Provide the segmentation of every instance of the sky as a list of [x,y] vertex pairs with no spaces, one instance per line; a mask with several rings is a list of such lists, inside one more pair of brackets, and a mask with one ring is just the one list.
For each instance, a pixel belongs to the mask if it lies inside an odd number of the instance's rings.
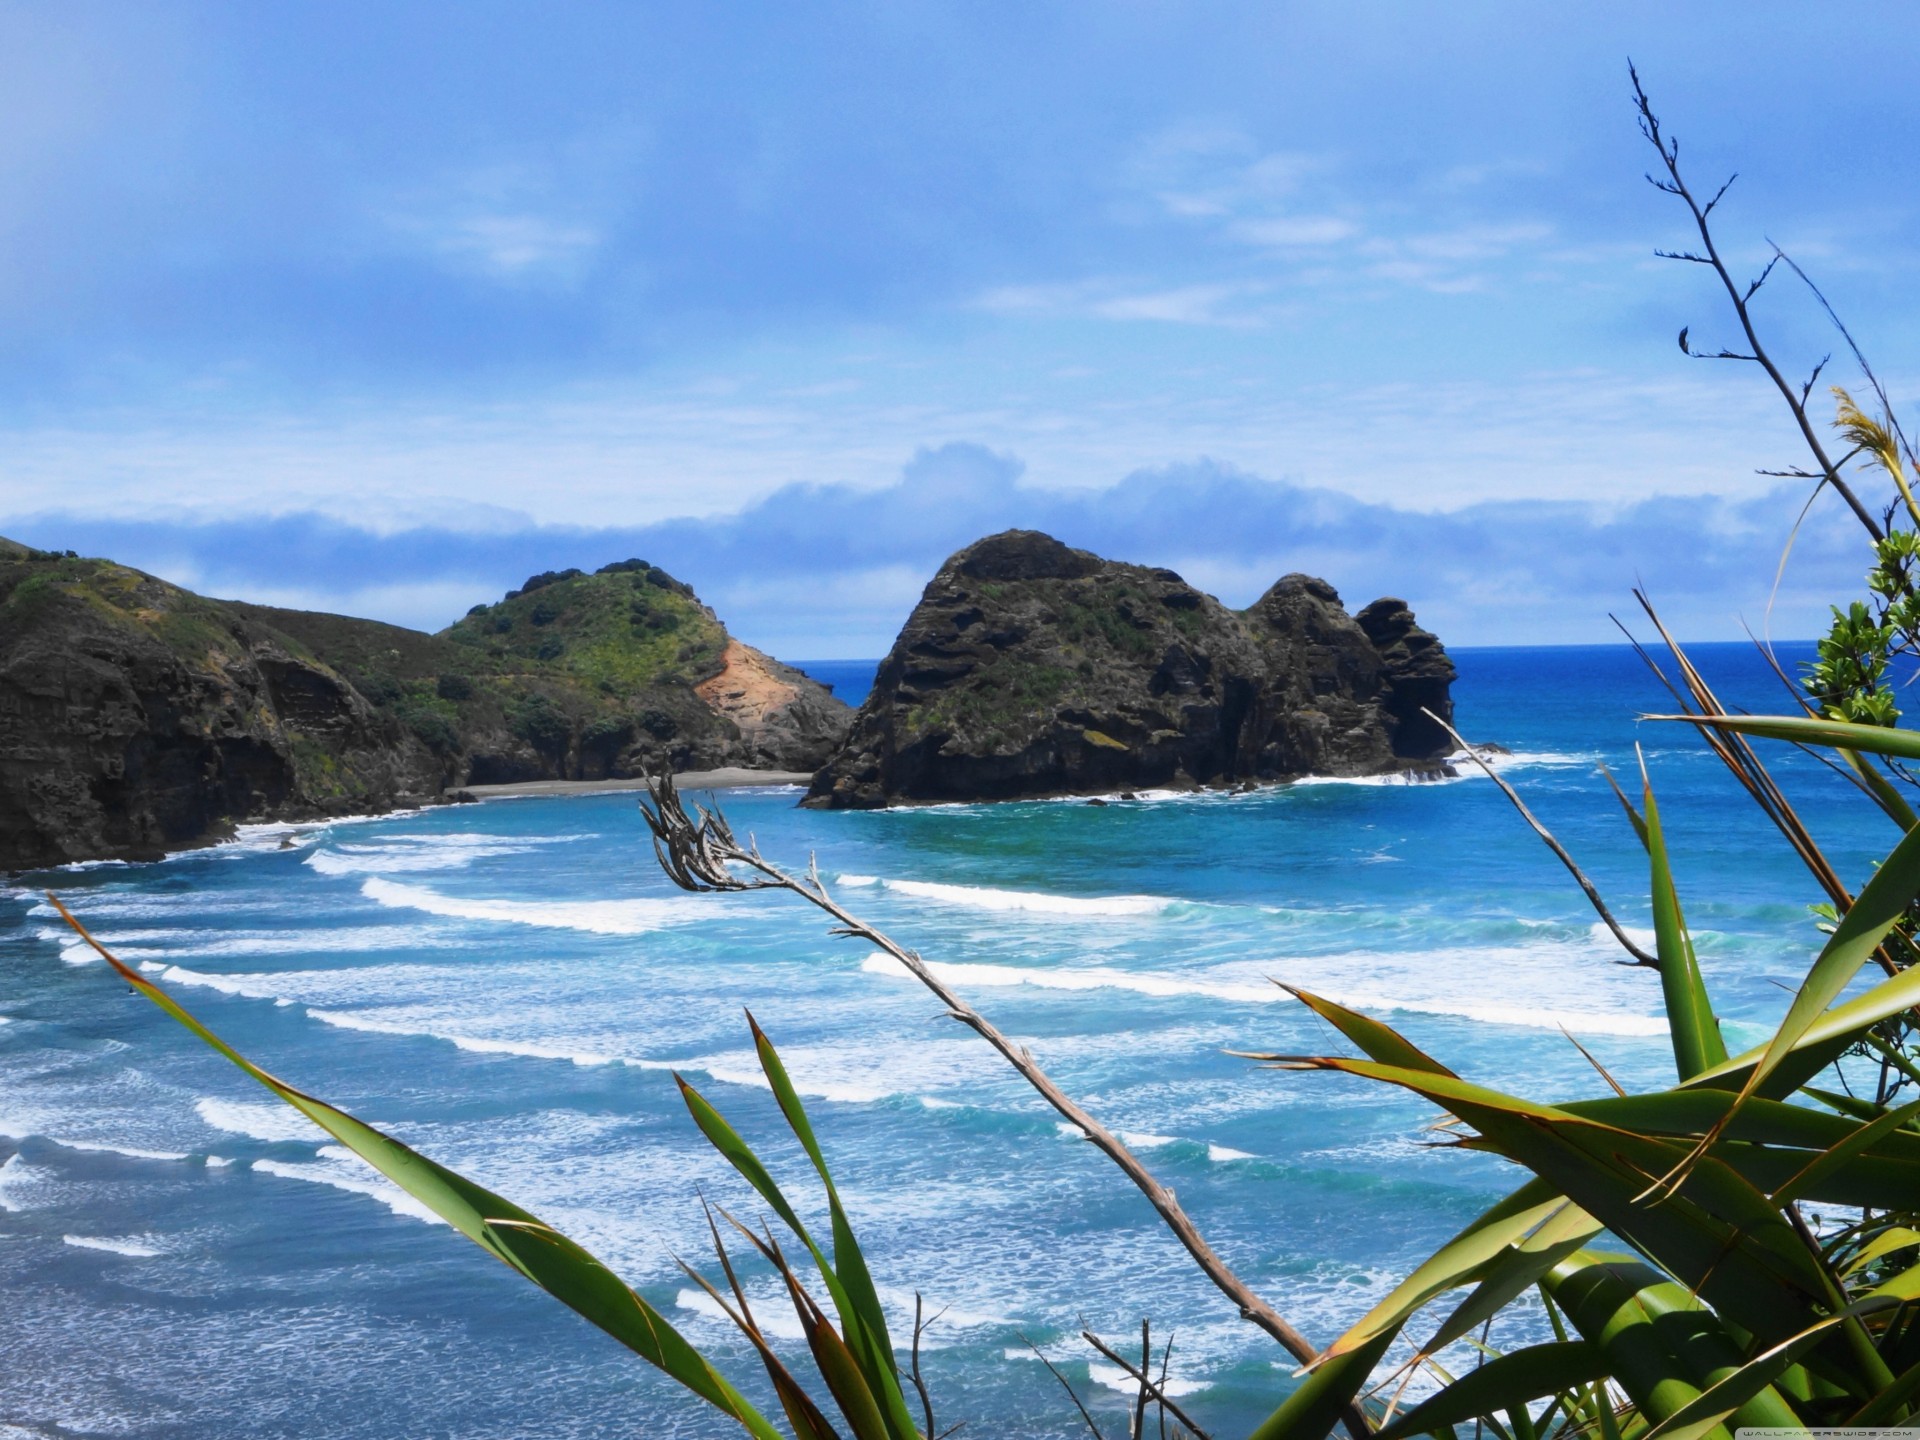
[[[1817,500],[1779,568],[1809,487],[1756,472],[1805,462],[1787,410],[1754,366],[1687,359],[1674,336],[1714,349],[1737,333],[1709,272],[1653,255],[1686,242],[1685,213],[1642,178],[1654,156],[1635,130],[1626,64],[1636,62],[1697,186],[1741,175],[1715,216],[1724,250],[1744,276],[1780,244],[1818,280],[1894,390],[1920,370],[1920,297],[1914,274],[1920,13],[1908,5],[1415,3],[552,4],[0,5],[0,535],[117,558],[205,592],[439,627],[539,570],[641,556],[691,581],[740,637],[792,659],[880,655],[944,555],[992,530],[1032,525],[1117,558],[1170,567],[1238,606],[1291,570],[1325,575],[1353,605],[1397,593],[1452,644],[1606,642],[1640,583],[1686,637],[1809,636],[1868,566],[1859,528],[1831,499]],[[1797,381],[1838,342],[1799,283],[1775,277],[1756,303],[1767,341]]]

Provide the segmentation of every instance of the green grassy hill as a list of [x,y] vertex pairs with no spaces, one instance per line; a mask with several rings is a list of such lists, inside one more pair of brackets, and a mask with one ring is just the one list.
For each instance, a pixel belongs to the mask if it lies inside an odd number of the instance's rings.
[[112,561],[44,552],[0,539],[0,812],[0,869],[101,855],[151,854],[207,836],[231,820],[371,810],[437,797],[448,788],[525,780],[602,778],[733,765],[811,772],[843,737],[851,713],[822,687],[735,641],[686,584],[641,560],[540,575],[433,636],[367,619],[210,599]]

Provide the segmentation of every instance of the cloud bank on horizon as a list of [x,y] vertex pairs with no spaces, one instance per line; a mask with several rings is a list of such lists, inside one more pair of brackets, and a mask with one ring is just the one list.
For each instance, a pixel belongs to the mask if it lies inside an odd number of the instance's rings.
[[[345,3],[320,9],[134,4],[0,10],[0,534],[112,555],[204,589],[438,626],[536,570],[642,554],[693,581],[743,635],[786,655],[878,654],[939,557],[984,532],[1029,524],[1115,556],[1171,565],[1237,604],[1292,568],[1324,573],[1354,600],[1401,592],[1449,638],[1471,643],[1602,640],[1638,578],[1694,637],[1730,637],[1764,617],[1780,548],[1804,497],[1753,473],[1795,459],[1795,436],[1748,367],[1689,363],[1671,338],[1683,322],[1710,348],[1728,327],[1700,272],[1650,258],[1684,238],[1677,209],[1645,187],[1623,71],[1634,56],[1703,184],[1743,170],[1720,218],[1743,267],[1777,239],[1816,273],[1892,377],[1914,372],[1920,316],[1911,267],[1914,10],[1888,1],[1854,8],[1848,26],[1784,0],[1720,9],[1663,5],[1411,7],[1386,0],[1183,7],[828,3],[814,8]],[[1808,634],[1867,564],[1845,519],[1816,509],[1774,610],[1774,634]],[[1833,346],[1806,296],[1773,289],[1765,318],[1797,368]]]
[[1775,595],[1772,582],[1807,485],[1787,485],[1744,500],[1710,496],[1650,497],[1613,509],[1567,501],[1492,501],[1437,514],[1359,501],[1335,491],[1276,483],[1207,461],[1132,474],[1104,491],[1059,491],[1024,485],[1019,461],[971,444],[952,444],[918,454],[894,484],[875,490],[795,484],[729,516],[674,519],[636,527],[543,525],[507,515],[488,531],[419,526],[379,533],[315,513],[194,523],[42,516],[14,529],[28,543],[115,556],[208,593],[303,608],[337,608],[434,631],[537,571],[643,557],[688,580],[742,638],[790,659],[881,655],[940,561],[964,544],[1001,528],[1038,528],[1106,556],[1171,567],[1236,607],[1249,604],[1282,574],[1299,569],[1332,579],[1353,608],[1386,593],[1410,599],[1423,620],[1453,644],[1601,642],[1620,638],[1607,613],[1640,622],[1630,589],[1645,580],[1666,621],[1683,634],[1735,635],[1722,616],[1785,639],[1811,633],[1828,600],[1857,582],[1867,558],[1863,537],[1831,500],[1797,539],[1789,582]]

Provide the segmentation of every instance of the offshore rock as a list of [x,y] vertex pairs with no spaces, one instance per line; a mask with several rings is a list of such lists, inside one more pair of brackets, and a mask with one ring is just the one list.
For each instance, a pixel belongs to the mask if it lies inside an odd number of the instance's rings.
[[931,581],[888,655],[842,749],[815,775],[805,805],[872,809],[893,803],[979,800],[1241,783],[1306,775],[1444,774],[1452,740],[1422,709],[1450,720],[1453,667],[1438,639],[1418,626],[1403,601],[1384,598],[1351,617],[1330,585],[1313,577],[1289,574],[1244,612],[1232,611],[1170,571],[1106,560],[1035,531],[1010,531],[981,540],[950,557]]

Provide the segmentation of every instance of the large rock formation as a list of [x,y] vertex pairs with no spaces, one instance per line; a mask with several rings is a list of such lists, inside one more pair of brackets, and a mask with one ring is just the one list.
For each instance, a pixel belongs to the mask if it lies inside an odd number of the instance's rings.
[[496,781],[622,777],[659,769],[732,765],[811,772],[838,746],[853,713],[819,684],[734,640],[685,585],[642,561],[542,577],[435,636],[367,620],[210,600],[113,562],[54,555],[0,540],[0,871],[100,858],[146,858],[222,837],[239,821],[372,812],[438,799],[448,787]]
[[1351,617],[1324,580],[1287,575],[1245,612],[1231,611],[1172,572],[1105,560],[1036,532],[1011,531],[982,540],[952,556],[930,582],[885,661],[844,745],[816,776],[804,804],[867,809],[899,801],[973,800],[1330,774],[1439,773],[1452,741],[1422,708],[1450,719],[1453,667],[1436,637],[1418,627],[1403,601],[1383,598]]

